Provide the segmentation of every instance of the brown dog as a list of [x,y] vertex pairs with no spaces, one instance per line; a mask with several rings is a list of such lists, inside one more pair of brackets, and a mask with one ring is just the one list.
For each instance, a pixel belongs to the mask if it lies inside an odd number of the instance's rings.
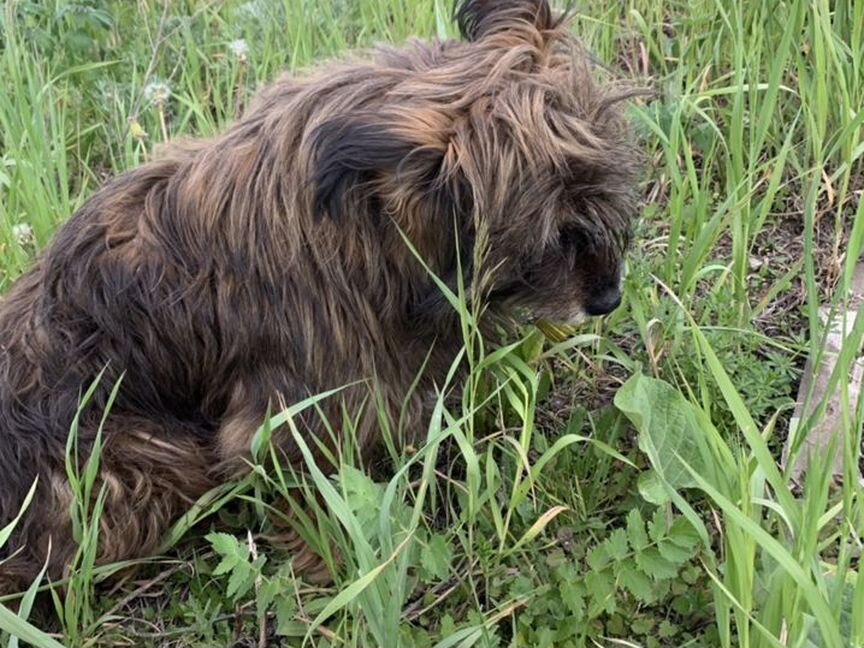
[[[413,44],[300,77],[285,76],[259,93],[245,116],[220,137],[171,145],[162,156],[107,183],[58,232],[53,242],[0,303],[0,529],[15,516],[35,476],[40,478],[35,498],[0,560],[0,582],[14,589],[36,574],[52,545],[48,573],[59,578],[74,552],[69,511],[72,496],[64,468],[66,437],[82,393],[106,366],[106,375],[79,420],[79,454],[86,459],[115,380],[125,376],[105,427],[99,482],[108,489],[100,534],[101,563],[153,553],[165,529],[201,494],[244,468],[252,436],[270,407],[355,381],[376,381],[385,402],[396,414],[429,355],[420,388],[408,402],[409,426],[419,427],[428,395],[462,345],[457,316],[415,254],[441,279],[455,286],[458,259],[466,275],[487,278],[472,299],[483,301],[492,316],[518,306],[540,317],[566,322],[610,311],[619,304],[619,271],[633,213],[637,156],[618,109],[627,90],[594,83],[590,61],[544,0],[460,0],[455,14],[464,40]],[[343,403],[354,412],[369,393],[357,386],[322,408],[336,422]],[[372,412],[361,421],[357,434],[363,448],[372,451],[380,434]],[[299,458],[290,433],[274,437],[290,461]],[[304,420],[308,435],[322,431],[319,418]]]

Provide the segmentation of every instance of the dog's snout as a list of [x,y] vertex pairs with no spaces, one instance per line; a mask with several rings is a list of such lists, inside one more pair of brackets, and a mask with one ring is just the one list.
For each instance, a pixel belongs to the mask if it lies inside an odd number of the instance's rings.
[[595,316],[605,315],[615,310],[621,304],[621,291],[616,285],[603,290],[597,291],[591,294],[585,305],[585,309],[588,315]]

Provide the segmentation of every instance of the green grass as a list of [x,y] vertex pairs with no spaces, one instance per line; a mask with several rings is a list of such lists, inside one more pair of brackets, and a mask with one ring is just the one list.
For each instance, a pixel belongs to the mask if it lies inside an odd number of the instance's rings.
[[[658,94],[630,114],[648,152],[643,213],[625,284],[625,307],[557,345],[531,330],[502,349],[484,348],[465,313],[465,357],[472,370],[465,388],[439,402],[424,443],[408,453],[389,443],[392,465],[384,474],[364,466],[351,444],[351,413],[346,413],[335,475],[308,466],[300,475],[268,462],[268,424],[255,440],[259,460],[246,479],[209,494],[166,537],[165,552],[117,590],[98,586],[105,569],[92,567],[99,517],[94,463],[67,468],[80,498],[75,514],[79,569],[54,597],[57,618],[38,620],[54,639],[27,622],[36,584],[15,608],[0,605],[0,645],[87,646],[572,646],[845,648],[864,645],[864,579],[859,577],[864,518],[860,473],[863,407],[850,398],[846,379],[861,347],[864,317],[849,332],[832,380],[847,415],[842,486],[833,486],[827,460],[813,467],[800,489],[779,462],[804,357],[821,355],[825,341],[818,310],[823,301],[840,308],[864,241],[864,3],[855,0],[713,1],[602,0],[576,3],[575,29],[599,58],[626,76],[651,76]],[[257,0],[247,1],[5,0],[0,36],[0,291],[25,269],[56,228],[108,176],[146,160],[165,137],[218,132],[241,110],[250,93],[282,70],[304,67],[359,45],[452,34],[448,0]],[[290,561],[260,536],[269,504],[277,500],[318,514],[299,518],[298,532],[323,555],[335,582],[324,589],[297,580]],[[824,413],[824,403],[797,433],[802,438]],[[273,422],[291,424],[290,411]]]

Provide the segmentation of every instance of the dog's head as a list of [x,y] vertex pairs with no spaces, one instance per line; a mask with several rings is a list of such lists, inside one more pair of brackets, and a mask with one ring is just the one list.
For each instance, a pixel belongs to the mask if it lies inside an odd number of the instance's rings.
[[[535,317],[566,323],[610,312],[619,305],[621,267],[635,210],[635,182],[639,157],[630,140],[620,109],[622,100],[633,93],[613,84],[602,86],[595,81],[592,61],[568,31],[565,17],[555,17],[546,0],[460,0],[454,13],[464,40],[389,51],[380,56],[382,75],[392,75],[393,83],[362,100],[361,107],[330,118],[314,131],[313,211],[337,219],[357,218],[359,210],[389,216],[411,239],[436,271],[448,276],[455,270],[456,252],[460,250],[462,267],[485,277],[484,294],[492,306],[523,307]],[[484,255],[470,254],[482,245]]]

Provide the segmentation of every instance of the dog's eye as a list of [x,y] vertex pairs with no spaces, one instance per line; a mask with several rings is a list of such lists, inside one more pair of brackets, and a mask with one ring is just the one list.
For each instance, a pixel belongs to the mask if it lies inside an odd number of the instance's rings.
[[559,238],[562,249],[569,251],[573,251],[584,250],[587,246],[587,240],[583,232],[577,227],[571,225],[562,227],[559,232]]

